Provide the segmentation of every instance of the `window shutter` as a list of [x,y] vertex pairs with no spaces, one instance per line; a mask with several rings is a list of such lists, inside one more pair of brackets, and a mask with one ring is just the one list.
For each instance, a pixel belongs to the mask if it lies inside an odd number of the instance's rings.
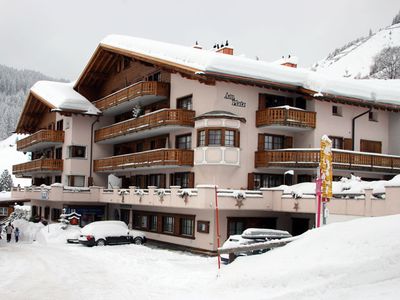
[[264,141],[265,137],[264,134],[258,134],[258,151],[262,151],[265,150],[264,147]]
[[240,133],[241,132],[237,131],[236,132],[235,147],[240,147]]
[[190,172],[189,175],[189,181],[188,185],[189,183],[189,188],[194,188],[194,175],[196,175],[192,172]]
[[353,150],[352,147],[352,139],[350,138],[344,138],[344,142],[343,145],[344,145],[343,149],[346,150]]
[[284,139],[284,145],[283,145],[285,149],[288,148],[293,148],[293,137],[291,136],[285,136]]
[[248,182],[247,189],[250,190],[254,190],[254,173],[248,173]]

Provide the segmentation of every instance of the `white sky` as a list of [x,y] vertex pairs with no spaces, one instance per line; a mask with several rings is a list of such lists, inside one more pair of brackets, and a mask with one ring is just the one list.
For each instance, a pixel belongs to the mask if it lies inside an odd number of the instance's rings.
[[123,34],[191,46],[197,40],[205,47],[209,48],[228,39],[235,49],[235,53],[272,61],[278,59],[283,55],[298,55],[300,66],[309,66],[316,61],[326,57],[329,52],[358,37],[367,35],[370,29],[376,31],[391,24],[392,19],[400,9],[400,0],[338,0],[332,1],[310,0],[282,0],[278,1],[266,0],[204,0],[200,1],[168,0],[111,0],[0,0],[0,63],[17,68],[33,69],[58,78],[74,79],[78,77],[100,40],[110,33]]

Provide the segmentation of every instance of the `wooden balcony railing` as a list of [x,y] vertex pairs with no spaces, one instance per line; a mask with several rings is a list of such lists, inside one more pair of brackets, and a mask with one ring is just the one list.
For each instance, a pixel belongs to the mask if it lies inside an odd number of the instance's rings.
[[103,110],[116,106],[122,103],[133,99],[142,96],[150,95],[157,96],[161,96],[168,97],[170,84],[169,83],[161,82],[150,81],[148,82],[139,82],[113,93],[94,102],[94,104],[98,109]]
[[312,112],[289,108],[267,108],[269,109],[258,110],[256,113],[256,127],[276,125],[284,126],[297,127],[309,128],[311,129],[316,127],[316,112]]
[[17,149],[18,151],[22,151],[27,148],[33,145],[40,143],[63,143],[64,141],[64,131],[48,130],[41,130],[25,138],[18,141],[17,142]]
[[[347,151],[334,149],[332,152],[332,157],[333,167],[339,169],[372,170],[385,172],[398,172],[400,168],[400,156],[396,156],[370,153],[366,153],[351,151]],[[255,154],[255,167],[267,167],[276,166],[300,168],[303,167],[316,167],[319,163],[319,149],[312,149],[308,150],[304,149],[281,149],[283,150],[257,151]]]
[[130,119],[122,122],[117,123],[107,127],[96,130],[95,135],[95,142],[97,142],[108,139],[133,133],[140,131],[147,130],[152,128],[170,125],[185,126],[194,126],[194,120],[195,112],[190,110],[178,109],[164,109],[159,111],[148,114],[134,119]]
[[193,166],[193,150],[177,149],[156,149],[137,153],[115,156],[94,161],[94,171],[97,172],[110,171],[143,167],[162,166]]
[[38,172],[53,172],[58,171],[62,172],[63,170],[63,160],[61,159],[50,159],[46,158],[44,159],[39,159],[24,163],[15,165],[13,165],[13,174],[20,174]]

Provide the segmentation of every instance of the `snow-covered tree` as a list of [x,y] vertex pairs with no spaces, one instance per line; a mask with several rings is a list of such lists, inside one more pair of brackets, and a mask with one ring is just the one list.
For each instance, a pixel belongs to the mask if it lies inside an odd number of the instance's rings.
[[13,185],[13,181],[11,175],[8,171],[9,170],[5,169],[0,176],[0,191],[10,191]]
[[399,13],[393,18],[392,25],[399,24],[400,22],[400,10]]
[[63,212],[60,216],[60,219],[57,221],[59,221],[61,226],[60,227],[65,230],[68,226],[70,223],[68,219],[67,218],[66,210],[64,207]]
[[379,53],[375,56],[373,65],[372,65],[370,73],[371,77],[382,79],[396,79],[400,78],[400,47],[386,47]]

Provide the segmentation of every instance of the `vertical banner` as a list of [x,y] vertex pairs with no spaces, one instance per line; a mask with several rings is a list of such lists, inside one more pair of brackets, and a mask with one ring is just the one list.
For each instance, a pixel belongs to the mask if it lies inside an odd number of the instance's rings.
[[333,174],[332,167],[332,141],[324,134],[321,139],[320,150],[320,168],[321,188],[321,192],[323,200],[321,201],[325,202],[329,201],[330,198],[332,198],[332,172]]

